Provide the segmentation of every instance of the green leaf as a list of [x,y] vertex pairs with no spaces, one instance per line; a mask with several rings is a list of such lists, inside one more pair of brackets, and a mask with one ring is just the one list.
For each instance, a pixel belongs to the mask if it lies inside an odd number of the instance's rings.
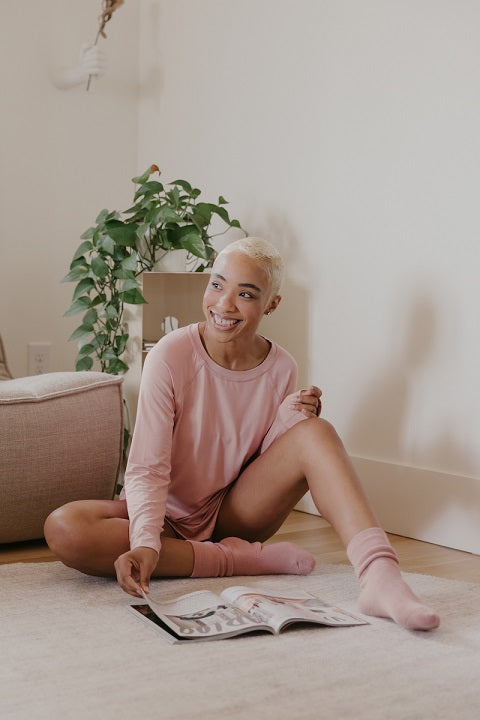
[[123,211],[124,216],[125,215],[129,215],[134,214],[141,211],[141,204],[136,204]]
[[184,180],[178,179],[168,184],[175,186],[179,186],[184,190],[190,195],[192,194],[192,187],[190,183]]
[[171,223],[181,223],[183,219],[181,215],[172,208],[168,206],[161,206],[163,207],[151,209],[153,210],[148,213],[146,218],[152,226],[157,226],[160,224]]
[[105,232],[117,243],[122,246],[132,247],[136,247],[136,233],[138,225],[135,223],[128,223],[128,224],[118,220],[113,220],[105,223]]
[[95,308],[90,308],[84,316],[82,322],[83,327],[93,329],[94,324],[98,318],[98,314]]
[[73,268],[62,280],[62,282],[75,282],[80,280],[84,278],[88,275],[88,266],[82,266],[78,266]]
[[83,296],[74,301],[66,311],[63,316],[72,316],[80,312],[84,312],[86,308],[90,306],[90,297]]
[[115,246],[115,250],[112,257],[115,263],[117,264],[121,263],[122,260],[129,255],[132,250],[130,248],[116,244]]
[[102,303],[105,303],[106,297],[104,293],[99,293],[98,295],[94,295],[91,299],[90,306],[93,307],[98,305]]
[[167,192],[167,196],[173,204],[174,208],[178,208],[180,205],[180,194],[178,188],[179,187],[174,186],[171,191]]
[[87,371],[91,369],[93,365],[93,359],[90,357],[86,356],[78,358],[75,365],[76,372],[77,371]]
[[129,367],[123,361],[117,358],[117,359],[109,361],[106,365],[105,370],[107,372],[114,375],[117,375],[127,371]]
[[127,270],[135,272],[137,270],[138,260],[137,254],[133,251],[132,254],[128,256],[121,261],[121,267],[123,270]]
[[132,280],[135,276],[135,273],[133,271],[127,270],[121,268],[117,268],[119,269],[114,270],[113,275],[114,278],[119,279],[125,279],[132,278]]
[[99,256],[94,256],[96,257],[92,258],[91,265],[92,270],[97,277],[102,278],[106,277],[109,272],[109,268],[105,261]]
[[115,344],[117,351],[118,355],[120,355],[124,352],[127,342],[129,338],[129,334],[125,333],[120,336],[115,337]]
[[109,319],[117,319],[120,313],[120,308],[117,308],[110,304],[108,304],[105,309],[105,316]]
[[164,188],[163,184],[157,181],[150,181],[142,184],[135,193],[134,198],[134,202],[140,197],[147,195],[151,196],[162,192]]
[[145,304],[146,301],[138,289],[129,290],[122,294],[123,299],[125,303],[130,304]]
[[100,355],[100,357],[102,361],[111,360],[115,360],[119,357],[115,351],[112,347],[107,347]]
[[203,259],[207,259],[207,254],[204,241],[200,237],[193,235],[186,236],[183,240],[183,244],[186,250],[192,254]]
[[92,331],[91,332],[91,328],[83,327],[85,326],[81,325],[71,334],[68,341],[83,338],[90,335]]
[[150,165],[148,169],[144,171],[144,173],[139,176],[135,177],[132,178],[132,182],[136,184],[142,184],[146,182],[152,173],[152,169]]
[[171,230],[171,235],[170,236],[172,243],[185,249],[192,254],[203,259],[207,259],[205,244],[197,227],[193,225],[189,225],[182,228],[176,228]]
[[75,288],[72,300],[76,300],[82,295],[89,292],[93,288],[95,284],[92,278],[84,278],[79,282]]
[[109,213],[108,209],[103,209],[98,215],[95,222],[99,225],[104,223],[109,214]]
[[229,224],[230,224],[231,227],[233,227],[237,228],[242,229],[240,224],[238,220],[236,219],[232,219]]
[[110,236],[102,234],[99,240],[98,247],[103,252],[108,255],[113,256],[115,249],[115,242]]
[[[160,228],[156,228],[151,234],[150,239],[150,246],[155,249],[155,254],[158,249],[167,250],[171,249],[171,245],[168,236],[169,231],[164,227]],[[145,260],[145,256],[143,259]],[[174,224],[177,225],[177,223]]]
[[195,221],[201,227],[205,227],[210,224],[213,210],[212,209],[213,205],[206,203],[198,203],[195,208],[192,214]]
[[149,181],[144,184],[144,185],[150,192],[159,193],[163,191],[164,187],[162,183],[158,181]]
[[125,279],[123,283],[121,292],[124,293],[127,291],[135,289],[141,287],[139,282],[135,279],[133,279],[127,278],[129,279]]
[[81,357],[86,356],[91,354],[96,351],[94,350],[96,349],[93,344],[89,343],[86,344],[81,346],[79,351],[78,353],[78,357]]
[[108,336],[104,333],[97,333],[99,334],[95,335],[91,341],[91,345],[93,346],[95,350],[99,349],[103,346],[105,345],[108,340]]
[[228,204],[228,202],[223,196],[219,196],[218,201],[218,205],[223,205]]
[[79,237],[82,239],[90,239],[94,236],[96,229],[95,227],[90,227]]
[[89,267],[88,263],[85,257],[81,256],[82,257],[78,257],[74,258],[70,264],[70,270],[72,270],[79,267],[84,267],[82,268],[88,269]]
[[137,227],[136,234],[138,239],[143,239],[149,230],[150,226],[150,224],[145,222],[141,222]]
[[212,212],[218,215],[223,219],[225,223],[230,224],[230,221],[228,213],[225,208],[217,206],[213,205],[210,205]]

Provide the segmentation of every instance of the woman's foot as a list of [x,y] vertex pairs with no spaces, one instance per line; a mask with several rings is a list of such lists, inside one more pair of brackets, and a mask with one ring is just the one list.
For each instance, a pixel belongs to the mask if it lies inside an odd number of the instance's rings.
[[383,530],[376,526],[362,531],[353,537],[347,548],[347,554],[361,583],[361,590],[359,598],[359,606],[362,612],[372,616],[390,618],[407,629],[416,630],[431,630],[439,626],[440,618],[433,610],[421,603],[402,577],[399,568],[397,556]]

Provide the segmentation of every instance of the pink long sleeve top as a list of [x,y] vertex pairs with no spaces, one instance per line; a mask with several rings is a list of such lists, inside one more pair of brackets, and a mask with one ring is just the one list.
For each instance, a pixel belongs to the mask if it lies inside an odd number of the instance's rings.
[[130,524],[130,548],[145,546],[159,551],[161,545],[160,536],[165,518],[184,537],[201,540],[211,537],[219,507],[230,484],[236,479],[246,462],[257,453],[261,453],[280,435],[304,417],[299,412],[290,409],[288,396],[293,393],[297,379],[297,366],[292,356],[273,342],[266,358],[259,366],[247,371],[234,371],[221,367],[210,358],[202,344],[197,323],[170,333],[160,340],[147,356],[143,370],[136,421],[122,496],[126,497]]

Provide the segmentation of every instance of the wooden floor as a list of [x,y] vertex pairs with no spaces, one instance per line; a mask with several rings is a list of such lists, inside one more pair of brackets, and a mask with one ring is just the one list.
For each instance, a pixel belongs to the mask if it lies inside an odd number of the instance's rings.
[[[408,572],[414,572],[452,579],[480,583],[480,556],[455,550],[390,534],[390,539],[399,556],[402,569]],[[317,563],[348,564],[345,552],[337,536],[325,520],[319,517],[297,511],[293,511],[274,539],[295,542],[310,551],[317,559]],[[33,541],[26,543],[0,545],[0,564],[19,562],[42,562],[56,559],[43,541]]]
[[[480,556],[395,535],[389,534],[389,538],[399,557],[402,571],[433,575],[445,578],[480,583]],[[308,550],[317,558],[317,562],[349,564],[345,552],[336,534],[324,519],[314,515],[293,511],[277,534],[276,539],[288,540],[297,543]]]

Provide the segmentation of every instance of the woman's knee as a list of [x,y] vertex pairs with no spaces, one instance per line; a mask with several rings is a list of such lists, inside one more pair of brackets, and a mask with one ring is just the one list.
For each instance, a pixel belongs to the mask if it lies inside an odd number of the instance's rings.
[[333,425],[328,421],[322,418],[310,418],[297,423],[292,429],[295,433],[298,442],[305,448],[305,443],[311,442],[315,444],[330,445],[341,445],[341,441]]
[[88,513],[83,501],[75,501],[62,506],[53,511],[47,518],[44,525],[44,535],[49,547],[55,555],[67,565],[74,564],[75,559],[89,552],[89,534],[87,530],[89,522]]

